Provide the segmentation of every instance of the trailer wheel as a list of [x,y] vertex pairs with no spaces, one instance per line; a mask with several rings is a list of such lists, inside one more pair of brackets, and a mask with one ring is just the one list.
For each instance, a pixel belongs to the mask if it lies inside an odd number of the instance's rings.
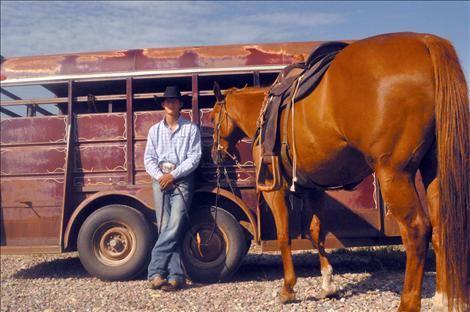
[[78,236],[77,247],[81,263],[90,274],[104,280],[127,280],[133,278],[144,270],[148,262],[151,249],[155,239],[155,231],[151,231],[151,226],[142,213],[131,207],[123,205],[108,205],[97,210],[90,215],[81,226]]
[[[186,227],[182,242],[182,257],[187,274],[193,281],[200,282],[215,282],[228,279],[237,271],[245,255],[246,249],[246,238],[240,225],[236,219],[228,212],[218,207],[215,215],[215,207],[202,207],[191,216],[190,225]],[[216,214],[216,225],[214,229],[214,218]]]

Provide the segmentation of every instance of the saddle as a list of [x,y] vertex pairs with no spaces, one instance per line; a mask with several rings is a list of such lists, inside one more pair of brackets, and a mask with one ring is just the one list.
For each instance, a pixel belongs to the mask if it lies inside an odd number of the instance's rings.
[[[296,63],[288,66],[281,71],[266,97],[258,122],[258,129],[259,143],[261,146],[261,156],[262,160],[257,171],[257,186],[260,191],[267,191],[279,189],[281,181],[280,176],[280,167],[279,154],[286,154],[291,164],[288,153],[287,138],[287,118],[282,130],[283,134],[281,139],[279,131],[280,113],[284,109],[290,110],[292,104],[308,96],[316,87],[320,82],[336,55],[349,44],[342,42],[327,42],[316,48],[309,56],[305,62]],[[268,185],[261,180],[266,180],[266,169],[270,170],[269,179],[273,182]]]

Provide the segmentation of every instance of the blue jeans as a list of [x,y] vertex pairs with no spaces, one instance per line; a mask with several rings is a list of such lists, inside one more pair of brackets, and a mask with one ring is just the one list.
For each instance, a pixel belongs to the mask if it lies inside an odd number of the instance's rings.
[[[154,202],[156,213],[158,230],[161,223],[161,233],[159,233],[157,241],[152,251],[150,263],[148,267],[148,278],[149,280],[158,275],[165,277],[169,280],[176,280],[181,281],[185,278],[180,255],[180,234],[183,224],[186,219],[186,209],[185,200],[189,210],[193,194],[194,182],[193,174],[178,182],[178,186],[184,198],[184,201],[179,191],[175,187],[172,191],[162,192],[157,180],[153,180],[152,184],[153,190]],[[163,209],[163,219],[160,221],[162,209]],[[162,207],[163,197],[165,197],[164,203],[164,207]]]

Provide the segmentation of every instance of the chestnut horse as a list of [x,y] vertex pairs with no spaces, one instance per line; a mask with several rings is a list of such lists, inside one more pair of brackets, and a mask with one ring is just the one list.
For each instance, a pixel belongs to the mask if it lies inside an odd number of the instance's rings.
[[[433,35],[410,33],[395,33],[376,36],[352,43],[338,54],[318,86],[311,94],[293,105],[294,117],[281,113],[281,126],[288,117],[288,139],[290,155],[297,155],[297,173],[315,184],[331,187],[355,183],[375,172],[386,208],[397,219],[406,253],[406,267],[399,311],[419,311],[425,258],[430,238],[436,254],[436,284],[435,307],[442,309],[469,310],[470,286],[470,234],[469,101],[466,81],[454,49],[448,41]],[[267,89],[256,88],[230,89],[223,96],[218,88],[214,89],[217,100],[211,117],[215,125],[212,155],[216,161],[220,151],[229,152],[235,143],[245,135],[253,138],[257,129],[257,121]],[[292,173],[284,170],[281,189],[262,193],[274,216],[284,269],[284,284],[279,295],[282,302],[295,300],[294,286],[296,281],[289,240],[287,196]],[[332,269],[324,250],[324,238],[320,229],[320,214],[314,214],[310,224],[311,243],[319,250],[324,295],[331,295],[336,289],[332,281]],[[419,168],[426,190],[427,210],[421,205],[414,181]],[[307,201],[316,204],[324,190],[312,188],[307,195]],[[254,165],[259,166],[259,146],[255,141],[253,151]],[[281,163],[285,167],[288,161],[283,157]]]

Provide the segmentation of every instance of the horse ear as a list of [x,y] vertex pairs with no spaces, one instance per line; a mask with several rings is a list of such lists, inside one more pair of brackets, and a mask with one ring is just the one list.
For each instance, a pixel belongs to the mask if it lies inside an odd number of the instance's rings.
[[221,91],[220,87],[218,83],[214,81],[214,85],[213,89],[214,93],[215,96],[218,101],[222,101],[224,98],[221,92]]

